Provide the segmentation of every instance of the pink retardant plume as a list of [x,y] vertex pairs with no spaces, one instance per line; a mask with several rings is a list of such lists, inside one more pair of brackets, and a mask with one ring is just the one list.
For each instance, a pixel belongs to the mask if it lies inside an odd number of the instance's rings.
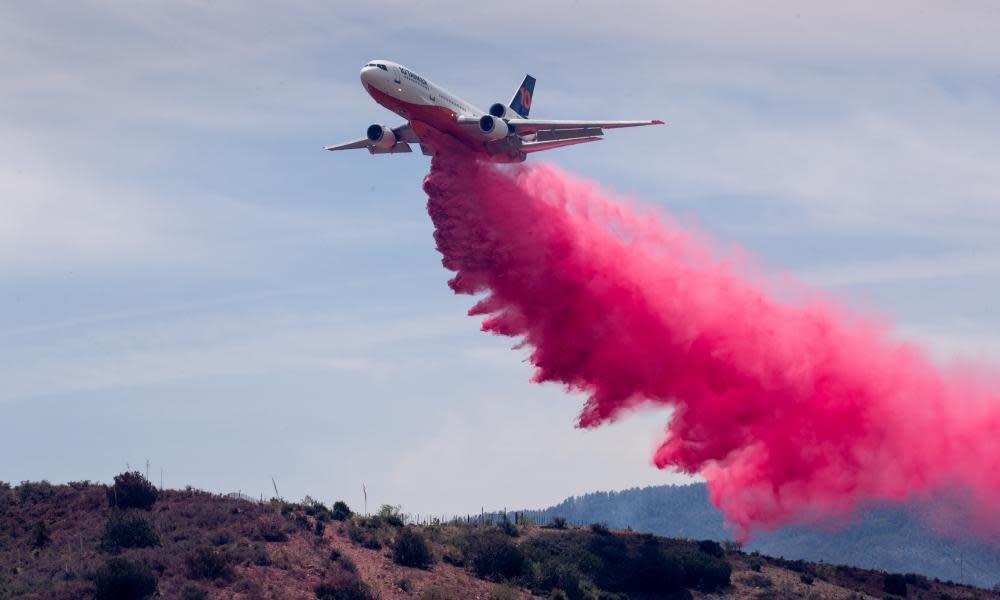
[[993,510],[1000,493],[1000,403],[988,376],[938,368],[916,347],[892,341],[877,323],[854,315],[813,293],[798,303],[774,298],[761,277],[750,278],[736,262],[716,259],[709,244],[698,235],[651,211],[636,211],[593,184],[545,164],[502,168],[448,152],[439,152],[424,183],[443,266],[456,273],[449,285],[459,294],[485,294],[469,313],[484,316],[482,330],[519,339],[530,351],[536,382],[558,382],[587,396],[578,426],[595,427],[646,403],[673,407],[665,438],[652,459],[657,466],[704,476],[712,499],[740,538],[791,523],[845,517],[862,502],[911,500],[943,490],[963,489],[973,522],[962,528],[1000,534],[1000,511]]

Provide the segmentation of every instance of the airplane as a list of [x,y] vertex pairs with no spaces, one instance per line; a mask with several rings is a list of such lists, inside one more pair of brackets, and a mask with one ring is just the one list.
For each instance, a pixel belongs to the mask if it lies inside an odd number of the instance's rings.
[[372,60],[361,69],[360,75],[363,86],[376,102],[407,120],[405,124],[393,127],[377,123],[369,126],[363,139],[323,148],[330,151],[365,148],[372,154],[391,154],[412,152],[410,144],[418,144],[425,155],[434,155],[434,148],[430,140],[436,133],[449,135],[471,151],[486,156],[493,162],[512,163],[524,161],[528,154],[555,148],[601,140],[605,129],[664,124],[659,120],[623,121],[562,120],[530,119],[529,115],[536,79],[528,74],[508,104],[494,103],[486,113],[400,64],[385,60]]

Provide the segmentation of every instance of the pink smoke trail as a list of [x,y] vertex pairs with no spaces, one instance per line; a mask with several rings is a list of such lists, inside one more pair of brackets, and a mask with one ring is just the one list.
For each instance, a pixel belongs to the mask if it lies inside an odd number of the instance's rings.
[[979,376],[935,367],[918,347],[892,341],[883,328],[813,294],[807,302],[778,301],[764,284],[746,277],[731,261],[719,260],[702,237],[651,211],[638,212],[593,184],[545,164],[501,168],[443,151],[434,158],[424,186],[444,266],[456,273],[449,284],[457,294],[486,294],[469,312],[484,317],[482,330],[519,339],[529,349],[535,382],[558,382],[588,396],[577,425],[594,428],[645,402],[673,407],[665,438],[652,459],[657,466],[703,475],[711,496],[739,537],[795,522],[846,516],[863,501],[901,501],[951,487],[966,488],[978,526],[1000,534],[1000,516],[991,508],[1000,491],[1000,410],[997,394]]

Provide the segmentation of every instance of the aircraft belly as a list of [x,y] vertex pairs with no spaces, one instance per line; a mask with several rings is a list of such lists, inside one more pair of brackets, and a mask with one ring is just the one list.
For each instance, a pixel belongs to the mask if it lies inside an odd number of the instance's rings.
[[429,128],[452,137],[474,152],[482,152],[503,162],[519,162],[525,156],[510,144],[509,140],[500,140],[496,142],[485,143],[457,122],[455,111],[439,104],[420,101],[411,102],[404,99],[407,95],[402,93],[399,98],[372,87],[368,88],[369,93],[379,104],[407,119],[418,138],[426,137],[421,132]]

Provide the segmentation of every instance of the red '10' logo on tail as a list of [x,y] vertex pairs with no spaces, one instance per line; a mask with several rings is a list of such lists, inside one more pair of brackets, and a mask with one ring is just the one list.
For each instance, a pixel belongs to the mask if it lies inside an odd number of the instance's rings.
[[521,105],[526,109],[530,109],[531,105],[531,92],[523,86],[519,89],[520,101]]

